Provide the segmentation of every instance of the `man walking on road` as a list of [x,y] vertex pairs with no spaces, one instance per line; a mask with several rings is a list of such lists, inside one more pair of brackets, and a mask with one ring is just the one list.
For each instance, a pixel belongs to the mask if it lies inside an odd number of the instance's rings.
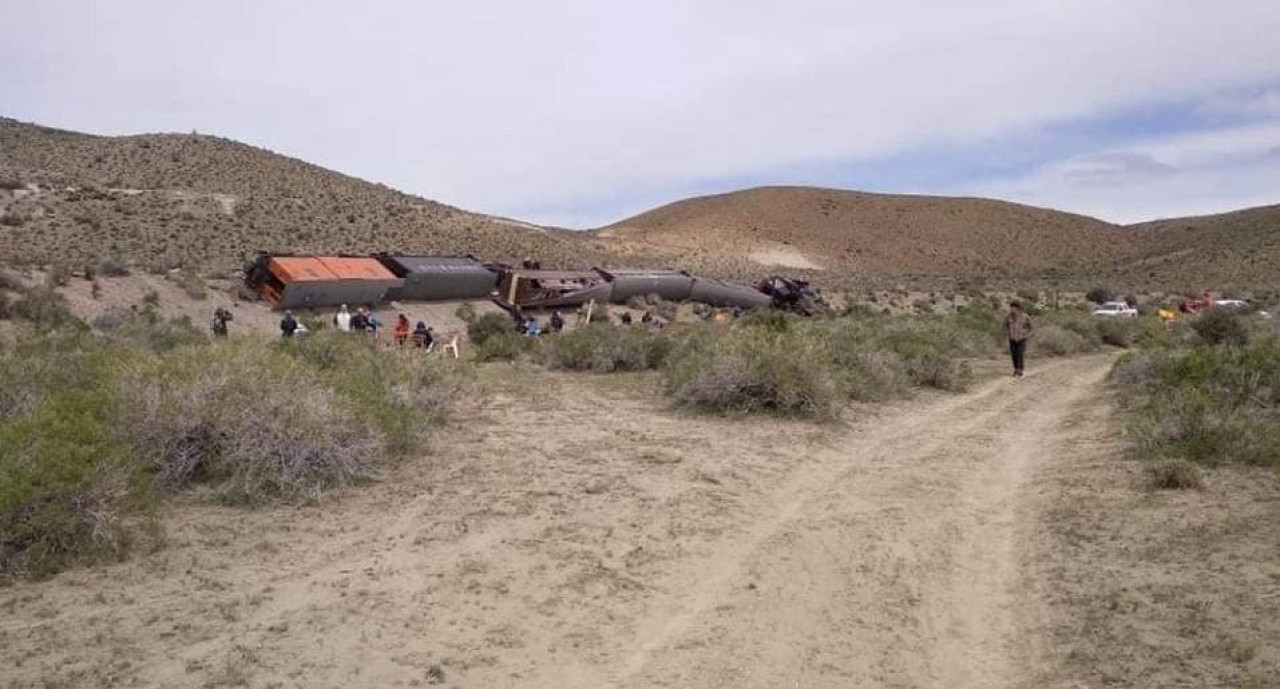
[[1014,370],[1013,377],[1022,377],[1024,373],[1026,348],[1028,339],[1032,336],[1033,326],[1031,318],[1023,309],[1021,302],[1015,300],[1010,302],[1010,309],[1004,320],[1004,325],[1009,341],[1009,348]]

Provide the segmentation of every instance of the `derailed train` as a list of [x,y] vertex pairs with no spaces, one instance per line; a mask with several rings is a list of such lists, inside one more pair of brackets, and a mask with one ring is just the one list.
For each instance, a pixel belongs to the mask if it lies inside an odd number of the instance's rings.
[[[804,281],[772,277],[754,287],[689,275],[683,271],[638,269],[546,270],[531,261],[520,267],[484,263],[471,256],[420,256],[383,253],[369,256],[298,256],[261,253],[245,271],[245,283],[276,308],[321,308],[344,304],[374,304],[386,301],[441,301],[491,298],[507,308],[552,308],[576,306],[590,301],[624,303],[635,297],[655,295],[669,301],[699,301],[713,306],[749,309],[770,306],[806,311],[795,304],[813,304],[817,299]],[[805,295],[802,301],[795,298],[797,294]]]

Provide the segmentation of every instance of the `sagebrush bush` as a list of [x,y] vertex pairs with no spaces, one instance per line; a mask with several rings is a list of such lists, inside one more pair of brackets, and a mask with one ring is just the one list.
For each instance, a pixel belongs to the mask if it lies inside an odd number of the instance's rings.
[[482,346],[492,337],[515,333],[512,318],[505,314],[495,313],[487,313],[479,317],[466,322],[468,338],[472,345],[478,348]]
[[534,338],[513,331],[509,331],[488,336],[483,339],[482,344],[475,345],[472,349],[475,360],[479,362],[508,361],[514,361],[532,352],[537,343]]
[[12,316],[29,321],[45,329],[74,325],[80,323],[72,313],[65,299],[50,286],[39,286],[24,290],[17,300],[12,303],[9,309]]
[[226,501],[254,503],[284,497],[315,497],[326,490],[345,485],[382,456],[383,442],[375,428],[298,360],[267,349],[220,344],[139,363],[121,380],[128,433],[126,440],[165,488],[180,488],[195,483],[207,484]]
[[219,499],[240,504],[314,497],[341,487],[394,454],[422,450],[426,432],[470,389],[470,368],[462,362],[374,350],[367,339],[332,332],[285,343],[248,338],[211,342],[203,336],[174,338],[172,333],[192,333],[190,325],[158,322],[132,312],[103,334],[59,333],[26,342],[0,359],[0,577],[43,575],[79,561],[123,553],[131,537],[152,523],[148,516],[157,496],[196,485]]
[[1028,348],[1032,355],[1047,356],[1064,356],[1077,354],[1089,351],[1094,348],[1092,343],[1078,333],[1052,323],[1047,323],[1036,328]]
[[549,368],[607,373],[617,371],[635,371],[655,369],[662,366],[671,347],[670,339],[643,327],[626,327],[597,323],[545,338],[539,344],[539,360]]
[[1211,345],[1225,345],[1242,346],[1248,343],[1249,333],[1241,317],[1231,309],[1223,308],[1212,308],[1199,315],[1191,321],[1191,327],[1204,343]]
[[1111,375],[1125,402],[1128,431],[1139,451],[1146,455],[1175,457],[1205,464],[1228,462],[1280,467],[1280,354],[1280,349],[1271,343],[1260,342],[1245,347],[1201,345],[1190,349],[1154,350],[1120,360]]
[[1154,461],[1146,467],[1147,480],[1150,487],[1159,490],[1181,490],[1201,488],[1203,483],[1201,473],[1197,466],[1182,458],[1165,458]]
[[765,328],[746,328],[732,330],[720,336],[702,340],[700,345],[687,348],[667,371],[665,384],[669,395],[680,405],[718,412],[745,413],[760,412],[822,418],[834,415],[839,394],[827,349],[816,338],[793,332],[778,332]]
[[122,554],[130,541],[121,519],[148,506],[149,491],[141,470],[116,437],[115,413],[121,404],[108,383],[114,352],[69,352],[55,342],[46,348],[27,347],[0,363],[0,578],[19,576],[42,577],[77,562]]

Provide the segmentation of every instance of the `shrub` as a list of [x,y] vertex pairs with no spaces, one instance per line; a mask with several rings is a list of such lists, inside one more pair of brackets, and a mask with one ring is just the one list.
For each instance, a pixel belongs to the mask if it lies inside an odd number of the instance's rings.
[[119,404],[106,380],[114,352],[67,352],[57,341],[21,348],[18,353],[0,362],[0,577],[25,576],[38,578],[49,575],[69,564],[122,554],[130,542],[121,517],[148,504],[149,493],[139,469],[131,463],[127,448],[116,440],[114,417]]
[[295,359],[269,350],[225,344],[181,351],[165,358],[138,363],[124,378],[126,440],[165,488],[179,488],[195,483],[208,484],[221,499],[238,503],[255,503],[282,497],[314,497],[328,489],[344,486],[380,456],[383,443],[371,426]]
[[1211,308],[1194,319],[1191,324],[1192,328],[1204,343],[1212,345],[1225,344],[1225,345],[1242,346],[1248,342],[1249,333],[1240,316],[1229,309],[1221,308]]
[[1123,348],[1128,348],[1132,346],[1139,327],[1137,319],[1121,318],[1096,318],[1095,328],[1102,343]]
[[758,412],[823,418],[834,415],[838,396],[833,369],[825,349],[817,339],[796,333],[778,333],[759,328],[733,330],[721,336],[704,340],[702,345],[686,348],[667,371],[665,387],[677,404],[694,408],[726,413],[753,413]]
[[124,260],[117,256],[111,256],[101,260],[98,264],[98,272],[104,276],[113,277],[124,277],[131,274]]
[[612,323],[612,317],[608,303],[599,302],[595,304],[591,313],[590,323]]
[[455,316],[468,325],[477,317],[477,315],[473,306],[470,302],[463,302],[455,311]]
[[94,327],[108,336],[110,340],[122,344],[139,346],[153,352],[164,352],[178,347],[203,343],[208,339],[202,331],[197,329],[187,318],[177,318],[166,321],[159,319],[154,313],[120,308],[110,308],[93,321]]
[[1095,287],[1086,292],[1085,299],[1090,302],[1097,304],[1101,304],[1107,302],[1115,300],[1115,294],[1113,290],[1105,287]]
[[488,313],[468,322],[467,329],[468,340],[477,348],[483,347],[490,338],[501,335],[515,334],[512,319],[505,314],[493,313]]
[[1258,343],[1244,347],[1200,346],[1193,349],[1152,351],[1120,360],[1111,375],[1125,400],[1127,428],[1136,448],[1144,454],[1180,458],[1203,464],[1229,462],[1280,467],[1280,427],[1275,410],[1280,406],[1280,349],[1271,343]]
[[1077,333],[1054,324],[1046,324],[1036,329],[1034,335],[1030,341],[1029,348],[1033,354],[1044,356],[1063,356],[1077,354],[1088,351],[1092,348],[1091,344],[1083,337]]
[[1180,490],[1201,488],[1203,484],[1200,470],[1197,466],[1181,458],[1166,458],[1155,461],[1146,467],[1147,480],[1149,485],[1154,489]]
[[531,351],[536,343],[534,338],[512,331],[508,331],[487,336],[483,340],[483,344],[473,346],[473,350],[476,361],[482,362],[499,361],[512,361]]
[[11,306],[10,310],[13,316],[27,320],[43,328],[53,328],[75,324],[79,322],[70,311],[65,299],[50,286],[40,286],[26,290]]
[[204,278],[195,273],[183,270],[170,274],[170,279],[176,283],[187,297],[193,300],[200,301],[207,299],[208,295],[208,288]]
[[546,338],[540,345],[540,360],[550,368],[595,372],[632,371],[655,369],[662,365],[670,349],[670,340],[659,334],[644,328],[636,327],[628,328],[602,324],[590,324],[585,327]]

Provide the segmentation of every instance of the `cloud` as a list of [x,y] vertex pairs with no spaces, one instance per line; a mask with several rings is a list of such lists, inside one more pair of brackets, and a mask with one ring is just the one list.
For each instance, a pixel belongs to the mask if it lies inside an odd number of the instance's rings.
[[1275,190],[1280,189],[1280,118],[1256,123],[1174,135],[1135,142],[1120,148],[1091,151],[1043,164],[1023,174],[980,181],[955,188],[960,193],[991,196],[1043,206],[1068,209],[1119,222],[1134,222],[1181,215],[1206,214],[1280,202]]
[[582,223],[612,220],[644,200],[678,195],[725,178],[790,182],[788,171],[879,160],[915,152],[1027,138],[1051,126],[1151,104],[1188,101],[1280,80],[1280,2],[1232,0],[1211,4],[1157,0],[1002,0],[877,2],[725,0],[600,3],[583,0],[457,3],[315,1],[299,3],[234,0],[205,4],[134,0],[105,3],[44,0],[10,7],[0,34],[0,111],[25,119],[104,133],[193,129],[230,136],[464,207],[536,220],[572,217]]

